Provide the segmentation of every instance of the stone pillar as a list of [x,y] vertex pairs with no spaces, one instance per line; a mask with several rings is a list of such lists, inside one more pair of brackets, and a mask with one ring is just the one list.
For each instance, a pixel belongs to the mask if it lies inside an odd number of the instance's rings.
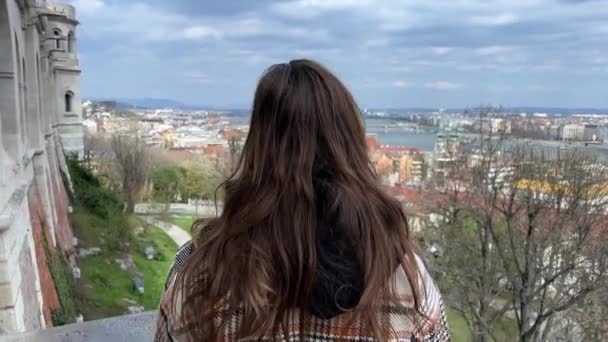
[[38,64],[39,49],[38,51],[39,42],[37,34],[37,30],[34,24],[30,23],[27,27],[25,33],[25,54],[26,64],[25,83],[24,87],[26,96],[25,100],[27,104],[27,110],[26,117],[28,130],[27,143],[28,148],[35,150],[40,150],[42,143],[42,139],[40,115],[39,100],[39,80],[40,72]]

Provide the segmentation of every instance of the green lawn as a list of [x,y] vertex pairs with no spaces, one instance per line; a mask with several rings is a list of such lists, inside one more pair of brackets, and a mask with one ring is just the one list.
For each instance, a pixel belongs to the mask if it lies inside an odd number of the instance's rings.
[[167,274],[177,250],[178,246],[159,228],[152,226],[148,226],[144,235],[140,241],[146,244],[152,241],[159,249],[159,254],[164,257],[160,260],[147,260],[142,254],[135,251],[132,252],[134,262],[137,268],[144,276],[144,284],[145,290],[141,304],[148,310],[153,310],[157,308],[159,303],[159,299],[163,290]]
[[98,228],[103,227],[108,224],[104,220],[90,213],[84,208],[76,206],[74,209],[74,213],[71,218],[72,223],[75,236],[79,239],[79,246],[84,247],[95,247],[100,245]]
[[462,317],[458,312],[448,309],[447,312],[448,323],[452,340],[454,342],[466,342],[471,341],[471,336],[468,328],[466,323]]
[[121,270],[118,265],[114,262],[114,256],[110,253],[105,253],[101,255],[88,257],[79,259],[78,263],[81,270],[81,279],[78,283],[82,299],[82,304],[80,308],[85,319],[90,320],[120,315],[125,313],[127,305],[124,301],[124,298],[140,303],[142,298],[134,291],[131,276],[126,272]]
[[191,228],[194,221],[194,220],[191,215],[190,217],[189,215],[185,216],[179,216],[175,215],[177,216],[170,216],[169,219],[170,223],[172,223],[178,226],[184,230],[189,233],[191,233]]
[[[471,334],[465,321],[459,313],[451,309],[447,309],[448,322],[452,339],[455,342],[467,342],[472,340]],[[517,329],[515,321],[505,318],[497,323],[496,329],[497,341],[500,342],[505,342],[517,340]]]
[[[77,283],[77,287],[80,297],[80,309],[85,319],[90,320],[126,314],[128,304],[127,299],[143,306],[147,310],[153,310],[157,308],[169,268],[176,253],[178,246],[159,228],[143,224],[136,217],[129,217],[129,223],[130,227],[145,226],[145,232],[141,236],[133,238],[126,252],[104,250],[100,255],[77,259],[81,272],[81,278]],[[94,232],[103,222],[85,212],[77,212],[74,216],[79,228],[76,234],[79,238],[83,246],[100,246],[101,242]],[[127,254],[131,255],[138,271],[144,275],[144,294],[140,295],[135,291],[131,274],[122,270],[114,260]],[[143,248],[152,244],[158,249],[157,256],[154,260],[147,260],[143,253]]]

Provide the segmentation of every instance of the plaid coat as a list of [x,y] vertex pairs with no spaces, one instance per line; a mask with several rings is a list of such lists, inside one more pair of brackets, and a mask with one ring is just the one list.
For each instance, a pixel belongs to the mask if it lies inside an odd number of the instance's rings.
[[[422,309],[429,319],[423,319],[416,313],[409,285],[404,271],[400,269],[395,272],[392,281],[396,282],[397,295],[387,300],[382,311],[388,321],[389,320],[394,332],[390,341],[401,342],[445,342],[450,340],[444,306],[441,296],[421,260],[417,260],[421,271],[426,294],[423,301]],[[362,324],[356,323],[346,328],[346,319],[341,316],[326,320],[314,317],[307,317],[311,322],[309,330],[301,331],[299,321],[302,317],[303,312],[297,312],[293,315],[295,321],[289,324],[290,331],[281,336],[276,336],[277,340],[300,341],[376,341],[373,337],[363,329]],[[173,284],[176,275],[184,265],[192,251],[192,247],[190,243],[181,247],[170,270],[161,302],[157,322],[155,342],[180,342],[180,337],[175,335],[174,328],[176,315],[172,299],[174,292]],[[238,340],[234,337],[238,327],[239,315],[236,313],[229,316],[231,322],[227,324],[224,334],[224,341],[230,342]]]

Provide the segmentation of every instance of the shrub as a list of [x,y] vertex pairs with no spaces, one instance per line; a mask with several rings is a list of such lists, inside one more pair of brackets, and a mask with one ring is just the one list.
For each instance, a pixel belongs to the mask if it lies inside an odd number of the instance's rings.
[[82,166],[78,160],[68,158],[67,162],[73,186],[73,200],[80,205],[88,209],[96,215],[102,218],[109,218],[122,211],[122,203],[116,194],[107,189],[103,188],[97,177],[92,174],[89,170]]
[[124,243],[130,241],[132,237],[131,230],[128,220],[126,216],[122,211],[117,211],[114,215],[107,218],[107,222],[104,230],[103,231],[104,243],[108,249],[113,250],[122,250],[125,248]]
[[45,252],[50,270],[57,292],[60,304],[60,307],[52,312],[53,325],[57,326],[74,323],[78,310],[74,294],[74,285],[72,273],[69,265],[64,256],[59,253],[51,253],[49,250],[47,245],[45,243]]
[[146,257],[145,249],[150,246],[154,248],[155,252],[153,259],[153,260],[163,262],[167,260],[167,257],[162,251],[158,244],[153,240],[149,239],[144,239],[146,240],[138,240],[137,243],[136,249],[138,253],[139,253],[144,257]]
[[84,208],[86,211],[97,217],[102,224],[94,227],[87,227],[99,230],[98,233],[107,249],[114,250],[124,249],[124,243],[129,241],[131,237],[131,229],[126,215],[123,211],[123,206],[121,201],[115,193],[108,189],[104,188],[98,178],[94,175],[77,160],[68,157],[67,162],[71,177],[73,186],[73,200],[77,206]]

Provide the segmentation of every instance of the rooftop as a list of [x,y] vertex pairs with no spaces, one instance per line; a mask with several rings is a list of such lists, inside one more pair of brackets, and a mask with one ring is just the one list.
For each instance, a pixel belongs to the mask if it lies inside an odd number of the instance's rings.
[[123,316],[102,320],[74,324],[18,335],[0,337],[0,342],[105,342],[109,341],[116,342],[148,342],[153,340],[155,320],[156,312],[146,312],[146,313]]

